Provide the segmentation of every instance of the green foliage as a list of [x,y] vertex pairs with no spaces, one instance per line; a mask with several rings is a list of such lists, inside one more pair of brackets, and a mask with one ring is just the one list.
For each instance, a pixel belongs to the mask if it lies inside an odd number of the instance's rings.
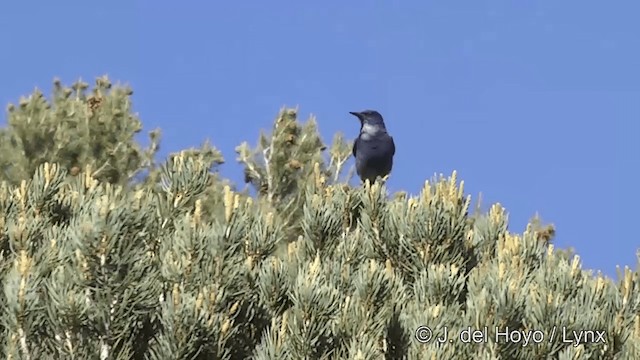
[[21,98],[18,106],[8,105],[8,127],[0,133],[0,150],[4,155],[0,163],[0,176],[12,184],[18,184],[22,179],[29,178],[40,164],[47,161],[55,162],[68,169],[76,168],[74,172],[90,164],[94,170],[94,176],[103,181],[120,184],[126,183],[141,171],[148,169],[158,148],[159,131],[150,132],[151,144],[148,149],[143,149],[135,142],[134,137],[143,128],[140,120],[131,113],[131,100],[132,90],[125,87],[112,87],[111,82],[105,77],[96,79],[96,86],[88,93],[88,83],[78,81],[70,87],[63,86],[59,80],[55,80],[52,98],[49,102],[38,89],[29,98]]
[[[282,109],[274,121],[273,132],[269,135],[261,133],[256,147],[252,148],[245,142],[236,147],[237,159],[244,167],[245,181],[253,186],[260,198],[270,205],[286,222],[290,229],[289,233],[294,234],[300,232],[300,218],[303,214],[303,203],[311,190],[319,185],[317,181],[336,183],[343,172],[345,163],[351,154],[350,146],[343,140],[342,134],[336,134],[330,153],[328,166],[322,153],[326,148],[319,135],[315,118],[310,118],[307,122],[302,124],[297,121],[297,109]],[[316,182],[310,184],[308,179],[319,172],[324,176],[320,181],[316,175]]]
[[[9,127],[2,130],[3,180],[0,189],[0,334],[0,352],[8,359],[70,358],[85,359],[382,359],[631,359],[640,357],[640,276],[626,268],[617,281],[582,269],[577,255],[553,248],[554,227],[544,226],[537,216],[522,235],[507,231],[507,212],[497,203],[486,213],[469,214],[470,201],[456,175],[428,180],[419,195],[388,196],[384,183],[352,187],[340,179],[350,146],[338,135],[326,155],[314,119],[300,125],[295,109],[283,109],[276,119],[272,135],[262,135],[256,150],[242,144],[236,151],[257,196],[238,191],[215,171],[225,161],[219,151],[208,144],[173,154],[160,166],[153,161],[158,139],[145,151],[133,138],[142,126],[130,112],[129,90],[109,87],[107,78],[99,78],[93,91],[104,99],[99,109],[88,111],[89,101],[80,85],[66,90],[57,84],[51,106],[38,92],[9,113]],[[577,342],[574,331],[604,331],[605,342]],[[516,341],[496,340],[496,330],[529,335],[534,337]],[[487,329],[475,344],[466,343],[458,337],[468,331]],[[430,332],[434,335],[429,343],[422,343],[415,337]],[[435,339],[447,331],[450,341],[440,344]]]

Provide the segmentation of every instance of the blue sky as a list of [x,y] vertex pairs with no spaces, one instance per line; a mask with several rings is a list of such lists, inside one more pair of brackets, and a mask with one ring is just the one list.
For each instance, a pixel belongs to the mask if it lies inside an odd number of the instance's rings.
[[445,1],[313,2],[279,1],[216,2],[212,1],[163,2],[114,0],[109,2],[73,2],[17,1],[0,4],[0,102],[3,106],[38,87],[48,92],[55,75],[68,84],[81,77],[90,82],[101,74],[134,87],[134,105],[148,131],[159,126],[163,131],[162,154],[201,144],[207,137],[223,152],[227,160],[221,174],[240,183],[242,176],[233,148],[245,139],[253,145],[261,129],[268,129],[281,106],[299,106],[302,117],[314,114],[326,142],[339,130],[351,138],[357,135],[358,122],[347,112],[371,107],[382,112],[398,146],[394,172],[389,184],[390,191],[404,190],[416,194],[431,175],[456,170],[472,197],[482,192],[484,205],[500,201],[510,213],[510,230],[520,232],[534,213],[557,226],[556,245],[574,247],[586,266],[614,276],[616,264],[636,267],[636,251],[640,246],[637,224],[640,117],[640,2],[526,1],[464,2],[464,6]]

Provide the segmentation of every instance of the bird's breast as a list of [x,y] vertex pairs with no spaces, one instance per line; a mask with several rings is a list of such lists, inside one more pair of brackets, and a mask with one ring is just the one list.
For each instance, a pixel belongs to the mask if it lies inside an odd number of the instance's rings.
[[360,138],[357,144],[357,151],[360,156],[368,158],[387,158],[392,155],[392,142],[389,136],[364,136],[364,133]]

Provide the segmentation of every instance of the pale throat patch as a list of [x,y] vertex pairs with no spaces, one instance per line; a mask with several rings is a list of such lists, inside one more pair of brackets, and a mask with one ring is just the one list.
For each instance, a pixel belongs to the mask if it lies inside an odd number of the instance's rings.
[[383,128],[382,130],[379,126],[376,126],[368,124],[364,124],[362,127],[361,132],[361,138],[365,140],[367,140],[376,135],[379,133],[383,132]]

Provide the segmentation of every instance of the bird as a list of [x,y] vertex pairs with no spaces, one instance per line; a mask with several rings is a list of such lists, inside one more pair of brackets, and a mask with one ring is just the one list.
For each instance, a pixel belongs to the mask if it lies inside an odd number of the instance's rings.
[[352,153],[355,158],[356,166],[356,171],[363,183],[368,179],[370,184],[374,183],[378,177],[383,178],[391,173],[393,166],[393,160],[396,150],[393,138],[387,131],[382,115],[378,111],[372,110],[364,110],[359,112],[348,112],[352,115],[358,118],[361,124],[359,136],[355,139],[352,150]]

